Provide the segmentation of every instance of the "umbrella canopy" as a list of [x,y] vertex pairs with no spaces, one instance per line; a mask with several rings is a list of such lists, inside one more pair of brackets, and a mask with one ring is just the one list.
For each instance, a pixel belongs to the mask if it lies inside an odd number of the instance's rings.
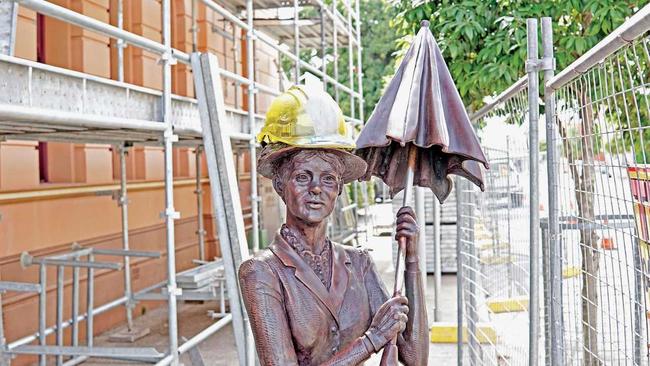
[[423,21],[422,26],[381,99],[358,137],[356,153],[368,163],[366,174],[360,179],[369,180],[372,175],[380,177],[390,188],[393,196],[405,187],[408,153],[410,148],[418,149],[415,161],[413,185],[431,188],[441,203],[447,198],[453,186],[448,174],[456,174],[466,178],[484,190],[480,162],[488,169],[487,160],[482,151],[464,106],[427,21]]

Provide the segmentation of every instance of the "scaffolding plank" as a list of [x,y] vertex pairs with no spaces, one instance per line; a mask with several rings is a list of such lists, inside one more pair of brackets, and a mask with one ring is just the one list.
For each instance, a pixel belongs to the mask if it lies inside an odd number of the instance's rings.
[[222,260],[218,260],[213,262],[204,264],[200,266],[190,269],[192,270],[185,271],[177,275],[177,282],[198,282],[207,278],[211,278],[215,276],[222,269],[224,265]]
[[[16,138],[34,140],[69,141],[90,140],[88,141],[110,143],[117,141],[147,142],[159,139],[164,128],[160,105],[160,91],[49,65],[0,54],[0,80],[7,81],[0,86],[0,124],[12,127],[0,132],[0,136],[9,139]],[[180,131],[199,131],[196,137],[200,136],[198,109],[194,99],[180,96],[172,96],[172,125]],[[108,129],[101,135],[90,135],[85,130],[90,127]],[[63,132],[70,131],[65,135],[42,135],[37,132]],[[131,130],[138,134],[128,134]]]
[[237,274],[239,265],[249,254],[234,162],[233,160],[230,136],[223,128],[227,123],[218,58],[212,54],[193,53],[191,58],[194,80],[200,115],[201,125],[210,182],[213,207],[217,219],[219,240],[225,271],[227,287],[240,366],[252,364],[250,346],[251,333],[245,322],[246,315],[244,305],[241,298]]

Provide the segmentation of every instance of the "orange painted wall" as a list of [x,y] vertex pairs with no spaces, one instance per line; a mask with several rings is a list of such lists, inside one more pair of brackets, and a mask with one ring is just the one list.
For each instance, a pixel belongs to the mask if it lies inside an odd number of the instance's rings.
[[16,39],[15,54],[19,57],[25,58],[34,61],[37,59],[36,36],[37,29],[36,22],[36,13],[33,11],[19,6],[18,20],[16,29],[18,36]]
[[[34,267],[24,269],[20,267],[19,256],[24,250],[38,256],[53,254],[69,250],[71,243],[106,248],[121,248],[121,230],[120,211],[115,200],[108,196],[91,193],[40,198],[7,199],[12,194],[34,195],[39,192],[104,184],[116,184],[119,177],[119,157],[111,146],[94,144],[46,143],[47,157],[39,160],[39,143],[25,141],[0,142],[0,281],[38,282],[38,270]],[[46,63],[117,80],[117,55],[115,41],[47,17],[43,21],[44,32],[41,59]],[[192,266],[191,260],[198,257],[197,219],[195,188],[192,178],[196,176],[194,148],[176,148],[173,154],[175,180],[185,182],[174,189],[175,207],[181,214],[181,219],[176,221],[176,264],[179,271]],[[129,189],[129,211],[130,241],[132,249],[165,251],[165,226],[159,215],[164,208],[164,192],[161,185],[144,189]],[[213,30],[219,26],[223,32],[232,34],[232,28],[225,27],[221,17],[201,4],[198,8],[198,50],[216,53],[222,67],[241,74],[245,69],[242,34],[236,34],[236,40],[225,38]],[[29,294],[8,293],[3,298],[7,338],[9,342],[37,331],[37,297]],[[160,0],[124,0],[124,23],[125,29],[157,41],[161,41]],[[127,158],[127,178],[130,184],[160,182],[163,178],[164,164],[162,147],[137,146],[130,149]],[[125,82],[160,89],[162,81],[158,56],[129,45],[125,50]],[[39,30],[37,16],[34,12],[20,7],[15,56],[32,60],[39,60],[37,36]],[[172,45],[186,52],[192,52],[191,15],[191,0],[172,0]],[[117,0],[52,0],[56,3],[104,22],[116,25]],[[165,259],[132,259],[133,288],[137,290],[164,280],[166,276]],[[123,295],[123,274],[119,271],[98,271],[95,278],[96,288],[95,305],[101,305]],[[256,78],[273,87],[277,87],[277,71],[274,61],[275,51],[256,44]],[[204,221],[207,233],[206,258],[213,258],[220,255],[208,184],[203,184]],[[244,214],[250,213],[250,157],[243,153],[239,158],[239,186]],[[172,67],[173,93],[193,97],[192,73],[187,66],[179,64]],[[230,80],[223,80],[225,103],[244,110],[245,87],[238,86]],[[125,321],[123,308],[119,307],[95,318],[95,332],[101,332]],[[55,271],[48,272],[48,326],[53,323],[55,307]],[[257,113],[264,113],[271,97],[257,96]],[[136,316],[149,308],[164,305],[159,302],[141,302],[135,312]],[[14,361],[16,365],[30,364],[34,358],[20,356]],[[66,299],[69,299],[71,272],[66,272]],[[40,167],[46,167],[47,182],[41,182],[39,172]],[[203,176],[207,178],[207,167],[203,158]],[[85,296],[85,283],[81,283],[81,299]],[[240,49],[239,60],[234,55],[235,45]],[[70,314],[68,300],[65,312],[67,318]],[[244,222],[250,227],[250,216]]]

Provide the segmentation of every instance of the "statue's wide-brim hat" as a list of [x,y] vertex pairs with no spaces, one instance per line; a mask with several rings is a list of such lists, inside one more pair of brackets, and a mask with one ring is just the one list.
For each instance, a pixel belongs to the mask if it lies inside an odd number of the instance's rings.
[[356,154],[362,157],[368,164],[368,169],[362,179],[367,180],[373,175],[382,179],[391,189],[392,196],[405,187],[406,161],[410,147],[417,149],[413,184],[422,187],[430,187],[441,203],[447,198],[453,186],[449,173],[466,177],[483,190],[484,186],[479,162],[488,168],[487,160],[483,153],[462,101],[438,46],[425,20],[399,67],[358,138]]
[[343,162],[344,170],[342,177],[344,183],[348,183],[361,177],[365,172],[367,168],[366,162],[358,156],[350,152],[343,149],[330,148],[326,148],[315,146],[293,146],[281,143],[271,143],[263,147],[259,155],[257,169],[258,173],[265,177],[272,179],[278,163],[280,159],[285,159],[294,154],[302,150],[321,150],[337,156]]
[[343,161],[345,168],[342,178],[346,184],[363,176],[367,166],[364,160],[352,153],[356,146],[340,108],[331,96],[323,90],[322,86],[294,85],[273,100],[266,114],[265,124],[257,136],[257,140],[263,147],[258,159],[258,173],[268,178],[272,178],[279,159],[285,158],[301,150],[310,149],[319,149],[338,156]]

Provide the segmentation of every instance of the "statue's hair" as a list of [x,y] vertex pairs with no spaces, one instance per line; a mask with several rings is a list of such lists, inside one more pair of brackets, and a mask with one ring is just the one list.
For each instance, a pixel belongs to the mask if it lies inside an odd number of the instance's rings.
[[315,158],[319,158],[330,164],[335,170],[339,177],[339,184],[341,188],[343,185],[342,176],[345,170],[344,160],[336,154],[326,150],[314,149],[303,149],[292,153],[285,157],[276,161],[274,169],[274,182],[277,180],[283,181],[287,178],[291,176],[291,172],[294,170],[296,162],[303,162],[311,160]]

